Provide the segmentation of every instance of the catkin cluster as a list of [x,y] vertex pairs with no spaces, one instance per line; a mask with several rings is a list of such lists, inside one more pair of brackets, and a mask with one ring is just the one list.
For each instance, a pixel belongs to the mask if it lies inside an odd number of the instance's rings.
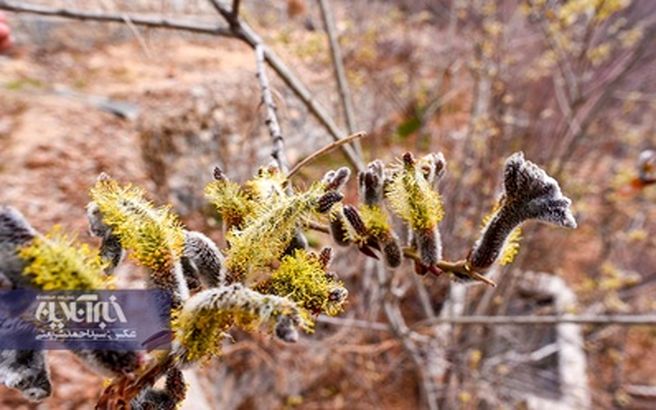
[[[341,191],[351,175],[347,167],[330,171],[303,191],[292,185],[286,174],[274,166],[261,167],[251,179],[241,184],[233,181],[218,167],[205,191],[225,229],[226,247],[222,249],[204,234],[186,229],[169,206],[155,206],[140,187],[120,183],[103,173],[91,189],[87,213],[91,233],[101,239],[98,250],[77,241],[57,227],[42,236],[14,208],[0,207],[0,282],[13,287],[34,287],[45,290],[98,289],[107,287],[116,268],[127,258],[147,269],[149,286],[168,292],[173,302],[171,328],[172,348],[144,362],[142,352],[78,350],[77,354],[100,373],[119,376],[106,391],[124,396],[118,401],[136,408],[174,408],[184,397],[186,389],[180,369],[221,353],[221,346],[233,327],[251,331],[264,329],[285,342],[296,342],[300,330],[312,332],[317,314],[336,315],[343,310],[349,292],[329,266],[334,252],[328,246],[317,253],[309,249],[303,231],[327,221],[332,238],[340,247],[353,245],[368,257],[382,258],[391,269],[402,265],[404,258],[412,260],[416,273],[450,274],[455,280],[493,282],[484,275],[494,263],[509,264],[519,250],[520,227],[526,220],[537,220],[572,229],[577,226],[570,209],[571,201],[563,195],[557,182],[520,153],[513,154],[505,163],[503,191],[491,214],[483,219],[483,230],[466,257],[458,261],[444,261],[439,224],[445,214],[438,186],[446,171],[446,162],[441,152],[418,157],[406,152],[400,160],[386,166],[380,159],[372,162],[356,176],[360,203],[344,205]],[[42,351],[0,351],[0,374],[7,374],[2,383],[20,390],[30,399],[39,400],[50,394],[51,386]],[[158,378],[167,377],[164,389],[153,388]]]

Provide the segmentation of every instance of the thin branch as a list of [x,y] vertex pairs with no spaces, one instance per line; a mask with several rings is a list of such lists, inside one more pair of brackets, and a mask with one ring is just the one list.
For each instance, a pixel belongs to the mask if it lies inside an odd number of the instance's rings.
[[[319,0],[319,5],[323,21],[328,38],[333,66],[347,126],[349,133],[354,133],[356,128],[352,98],[349,87],[339,43],[337,37],[334,19],[330,2],[323,0]],[[359,143],[352,144],[360,156],[362,155],[361,147]]]
[[[454,262],[442,260],[435,263],[434,267],[445,273],[455,273],[472,278],[472,279],[486,284],[492,287],[496,287],[496,282],[481,274],[471,269],[466,260],[461,260]],[[287,176],[292,177],[292,173],[296,173],[297,169],[304,165],[315,157],[325,153],[326,148],[334,149],[334,143],[316,152],[295,166],[293,170]],[[331,230],[326,226],[322,224],[314,222],[308,222],[305,226],[309,229],[329,234]],[[421,263],[420,257],[413,248],[407,247],[403,248],[404,257]],[[355,134],[346,138],[350,138],[359,135]],[[438,274],[441,272],[432,272]]]
[[317,158],[330,152],[337,148],[355,140],[368,136],[364,131],[361,131],[356,133],[340,139],[332,143],[321,148],[308,156],[294,166],[292,170],[288,174],[288,180],[295,174],[303,167]]
[[[263,46],[265,59],[269,65],[302,102],[310,112],[330,134],[336,142],[346,133],[341,131],[324,107],[317,102],[303,82],[295,75],[291,71],[278,55],[267,47],[251,27],[233,15],[230,9],[217,0],[210,0],[211,3],[230,24],[230,28],[212,25],[208,25],[198,22],[186,22],[158,17],[151,17],[136,15],[127,15],[132,23],[139,26],[180,30],[226,37],[238,38],[254,48],[259,44]],[[19,4],[10,1],[0,0],[0,10],[82,20],[124,23],[126,15],[98,12],[90,12],[60,8],[55,8],[23,3]],[[349,146],[343,144],[342,149],[350,163],[359,171],[364,170],[364,163],[361,157]]]
[[188,31],[198,33],[208,34],[227,37],[235,37],[234,33],[230,29],[218,25],[206,24],[199,22],[175,20],[159,17],[145,16],[136,14],[114,13],[84,11],[62,8],[56,8],[31,4],[22,2],[18,3],[4,0],[0,0],[0,10],[21,13],[26,13],[54,17],[61,17],[71,19],[86,21],[111,22],[124,23],[128,20],[135,26],[141,26]]
[[[237,18],[233,17],[231,12],[228,7],[218,0],[209,0],[212,5],[230,24],[234,35],[254,48],[258,45],[262,45],[265,58],[269,65],[304,104],[308,109],[326,129],[335,141],[339,141],[345,133],[341,131],[324,107],[317,102],[303,82],[296,76],[291,71],[278,55],[265,45],[261,38],[248,24]],[[362,158],[350,146],[342,145],[341,147],[350,163],[359,171],[363,171],[365,167]]]
[[317,316],[317,322],[322,323],[348,327],[387,332],[391,331],[388,324],[383,323],[379,322],[375,322],[364,320],[347,318],[345,319],[322,315]]
[[276,114],[277,110],[270,88],[264,61],[264,51],[262,45],[258,44],[255,48],[257,73],[257,77],[260,85],[262,96],[261,98],[266,110],[266,122],[272,141],[272,150],[271,155],[277,163],[278,167],[282,172],[286,172],[287,168],[287,161],[284,149],[284,141],[278,119]]
[[242,2],[239,0],[233,0],[232,9],[232,15],[234,19],[237,19],[239,15],[240,3]]
[[126,25],[127,25],[130,30],[144,52],[145,55],[149,60],[152,59],[152,55],[151,51],[142,35],[140,33],[138,29],[135,25],[131,20],[129,16],[124,13],[122,16]]
[[[443,272],[450,273],[455,273],[472,278],[474,280],[482,282],[492,287],[496,287],[496,283],[492,280],[483,275],[478,272],[474,271],[466,260],[462,260],[454,262],[443,260],[436,262],[434,266]],[[411,248],[407,247],[403,249],[403,256],[420,262],[421,260],[418,254]]]
[[434,378],[432,376],[432,371],[424,357],[424,353],[419,345],[411,338],[412,332],[407,325],[400,308],[398,298],[394,296],[391,277],[390,273],[385,265],[380,261],[375,261],[374,265],[377,272],[378,283],[384,295],[382,300],[383,310],[388,321],[388,327],[391,332],[401,344],[415,365],[424,404],[427,409],[432,410],[438,410],[436,386]]
[[451,318],[436,318],[419,322],[414,326],[421,326],[438,324],[443,323],[450,323],[464,325],[546,325],[568,324],[591,325],[608,325],[631,326],[656,326],[656,315],[546,315],[542,316],[536,315],[524,315],[522,316],[463,316]]
[[[476,325],[490,325],[499,326],[503,325],[522,326],[568,324],[609,326],[615,325],[620,326],[656,326],[656,315],[648,315],[533,315],[499,316],[480,315],[449,317],[437,317],[420,321],[412,325],[413,329],[441,324]],[[316,320],[322,323],[379,331],[389,331],[389,327],[386,323],[354,319],[341,319],[320,315]]]

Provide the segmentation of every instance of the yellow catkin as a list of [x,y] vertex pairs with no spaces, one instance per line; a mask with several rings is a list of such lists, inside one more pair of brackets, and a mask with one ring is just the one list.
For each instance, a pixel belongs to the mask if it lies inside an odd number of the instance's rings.
[[260,202],[266,202],[275,200],[285,195],[284,190],[284,184],[286,181],[286,176],[276,168],[263,168],[258,171],[256,176],[244,184],[244,190],[250,199]]
[[250,199],[243,191],[239,184],[225,180],[213,181],[205,187],[205,194],[208,199],[216,208],[221,217],[228,228],[239,227],[243,224],[244,220],[252,214],[255,208],[255,202]]
[[391,227],[386,213],[380,206],[374,205],[365,205],[360,208],[360,214],[370,236],[381,242],[386,242],[391,235]]
[[393,176],[392,180],[386,190],[386,197],[392,211],[411,226],[414,230],[425,229],[433,229],[441,220],[444,214],[440,195],[430,185],[423,177],[418,175],[414,166],[405,168]]
[[145,193],[141,188],[130,185],[120,186],[116,181],[109,179],[101,179],[93,186],[90,192],[91,198],[97,205],[103,217],[103,221],[112,228],[112,232],[119,238],[122,246],[131,251],[131,257],[139,263],[157,272],[169,272],[182,254],[184,247],[184,235],[182,226],[176,215],[171,212],[170,207],[156,207],[145,198]]
[[[291,300],[273,295],[264,295],[239,284],[234,284],[226,287],[211,288],[198,293],[188,299],[182,309],[177,311],[173,316],[171,327],[174,335],[174,340],[184,353],[182,359],[189,362],[205,359],[221,353],[221,344],[230,328],[237,327],[247,331],[253,331],[264,325],[272,329],[280,315],[294,315],[297,310],[296,306]],[[308,328],[307,324],[301,321],[300,325],[303,330]]]
[[314,214],[317,202],[323,191],[321,185],[317,184],[305,192],[284,197],[272,204],[257,207],[255,211],[246,221],[243,229],[233,229],[229,232],[227,237],[230,247],[227,252],[226,267],[232,274],[249,281],[257,271],[280,258],[291,240],[298,225],[303,219]]
[[24,275],[30,277],[33,283],[42,290],[83,290],[106,289],[109,284],[107,278],[103,272],[105,265],[96,250],[91,249],[88,245],[78,243],[72,238],[63,233],[60,227],[56,226],[43,237],[37,237],[27,245],[19,249],[19,255],[27,264],[23,271]]
[[343,286],[341,282],[330,278],[325,271],[316,255],[309,254],[304,250],[296,250],[294,254],[283,258],[279,267],[269,278],[261,283],[257,288],[265,293],[274,294],[282,297],[286,297],[295,302],[301,307],[314,314],[324,313],[331,316],[337,315],[342,311],[344,301],[332,302],[329,295],[334,288]]

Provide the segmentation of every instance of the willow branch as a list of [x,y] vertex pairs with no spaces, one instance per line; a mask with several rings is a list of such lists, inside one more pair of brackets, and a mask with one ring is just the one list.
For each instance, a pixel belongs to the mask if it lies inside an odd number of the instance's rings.
[[[262,44],[265,60],[269,65],[302,102],[310,112],[328,132],[334,140],[338,141],[346,133],[341,131],[322,105],[316,101],[307,87],[289,68],[276,53],[269,49],[251,27],[233,14],[231,9],[217,0],[209,0],[215,9],[230,23],[230,28],[213,25],[208,25],[198,22],[187,22],[158,17],[152,17],[120,13],[90,12],[64,8],[57,8],[0,0],[0,10],[82,20],[124,23],[127,17],[134,25],[186,31],[241,39],[254,49],[258,44]],[[350,163],[359,171],[364,170],[364,163],[360,155],[349,146],[343,145],[341,147]]]
[[255,48],[257,73],[262,96],[261,98],[266,110],[266,118],[265,122],[268,128],[272,141],[272,151],[271,155],[277,163],[278,167],[281,171],[285,172],[287,168],[287,162],[284,150],[284,141],[277,115],[277,109],[270,88],[264,61],[264,51],[262,45],[258,44]]
[[63,8],[56,8],[38,5],[34,5],[22,2],[18,3],[4,0],[0,0],[0,10],[3,10],[12,12],[33,14],[54,17],[60,17],[84,21],[91,21],[124,23],[129,20],[133,25],[138,26],[179,30],[228,37],[235,37],[234,33],[230,29],[218,25],[206,24],[192,21],[188,22],[160,17],[145,16],[136,14],[116,13],[85,11]]
[[[233,16],[229,7],[218,0],[209,0],[211,4],[224,19],[229,22],[235,36],[254,48],[258,45],[262,46],[265,59],[269,65],[303,103],[309,111],[321,124],[329,133],[335,141],[339,141],[345,133],[341,131],[324,107],[317,102],[307,87],[297,76],[293,74],[289,68],[276,53],[266,46],[260,36],[246,23],[237,17]],[[350,163],[359,171],[363,171],[365,167],[361,157],[351,146],[345,145],[340,145]]]
[[520,316],[463,316],[451,318],[437,318],[425,320],[417,323],[416,326],[421,326],[438,324],[443,323],[449,323],[465,325],[549,325],[568,324],[591,325],[608,325],[631,326],[656,326],[656,315],[543,315],[524,315]]
[[[469,277],[474,280],[482,282],[492,287],[496,287],[496,283],[494,281],[475,271],[471,268],[466,260],[461,260],[454,262],[443,260],[436,262],[434,266],[444,273],[455,273]],[[412,248],[406,247],[403,251],[404,256],[417,262],[421,262],[419,255]]]
[[364,137],[367,135],[365,132],[361,131],[356,133],[340,139],[332,143],[321,148],[308,156],[298,163],[289,171],[288,176],[288,180],[302,168],[319,157],[328,153],[339,147]]
[[232,7],[232,15],[234,19],[238,18],[240,6],[241,1],[239,0],[233,0]]
[[[420,321],[412,325],[412,329],[442,324],[475,325],[492,325],[497,326],[506,325],[521,326],[544,325],[575,324],[581,325],[618,326],[647,326],[652,327],[656,326],[656,315],[650,314],[648,315],[522,315],[498,316],[480,315],[449,317],[437,317]],[[356,319],[343,319],[319,315],[317,321],[323,323],[368,330],[383,331],[389,331],[388,324]]]
[[[319,5],[322,17],[329,43],[335,76],[347,126],[349,133],[354,133],[356,128],[352,98],[349,87],[344,65],[340,46],[337,37],[334,19],[330,2],[325,0],[319,0]],[[362,155],[360,144],[356,143],[354,146],[359,155]]]

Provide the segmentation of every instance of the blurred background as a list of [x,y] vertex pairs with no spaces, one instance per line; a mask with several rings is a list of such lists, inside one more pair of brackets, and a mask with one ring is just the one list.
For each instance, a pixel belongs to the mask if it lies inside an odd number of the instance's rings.
[[[223,356],[186,373],[191,388],[184,409],[311,409],[518,408],[523,409],[656,408],[656,328],[647,326],[461,324],[435,320],[470,316],[647,314],[656,311],[656,186],[654,180],[656,137],[656,2],[648,0],[422,0],[335,1],[301,0],[242,0],[238,20],[247,23],[311,93],[302,98],[271,69],[267,70],[290,165],[332,141],[325,117],[343,137],[358,129],[370,133],[362,142],[362,161],[392,161],[408,150],[418,155],[442,151],[448,162],[448,173],[440,187],[447,215],[440,225],[446,260],[465,258],[498,194],[503,162],[518,150],[558,179],[571,200],[580,227],[572,232],[532,223],[525,227],[519,255],[513,264],[495,269],[496,288],[453,284],[447,277],[417,276],[409,263],[390,273],[352,248],[339,248],[333,267],[350,291],[348,310],[338,318],[321,320],[315,333],[287,346],[265,335],[235,333]],[[87,232],[84,210],[88,189],[101,171],[145,187],[157,203],[171,203],[188,227],[205,232],[224,247],[222,228],[201,193],[216,164],[240,182],[271,160],[271,145],[252,46],[236,38],[148,27],[135,23],[130,16],[168,19],[206,26],[229,26],[208,0],[33,0],[0,5],[36,5],[117,15],[123,22],[105,23],[5,12],[16,42],[0,61],[0,202],[19,208],[40,231],[59,223],[89,243],[97,244]],[[49,354],[54,386],[53,398],[33,405],[12,391],[0,386],[0,409],[92,409],[104,382],[66,351]],[[349,164],[341,151],[335,151],[303,169],[297,182],[305,187],[330,168]],[[128,264],[118,271],[123,286],[138,287],[145,275]],[[346,94],[337,85],[332,50],[336,48],[343,64]],[[312,247],[330,244],[330,238],[319,232],[307,232]],[[345,203],[357,202],[355,183],[349,183]],[[317,120],[316,107],[322,107],[323,120]]]

